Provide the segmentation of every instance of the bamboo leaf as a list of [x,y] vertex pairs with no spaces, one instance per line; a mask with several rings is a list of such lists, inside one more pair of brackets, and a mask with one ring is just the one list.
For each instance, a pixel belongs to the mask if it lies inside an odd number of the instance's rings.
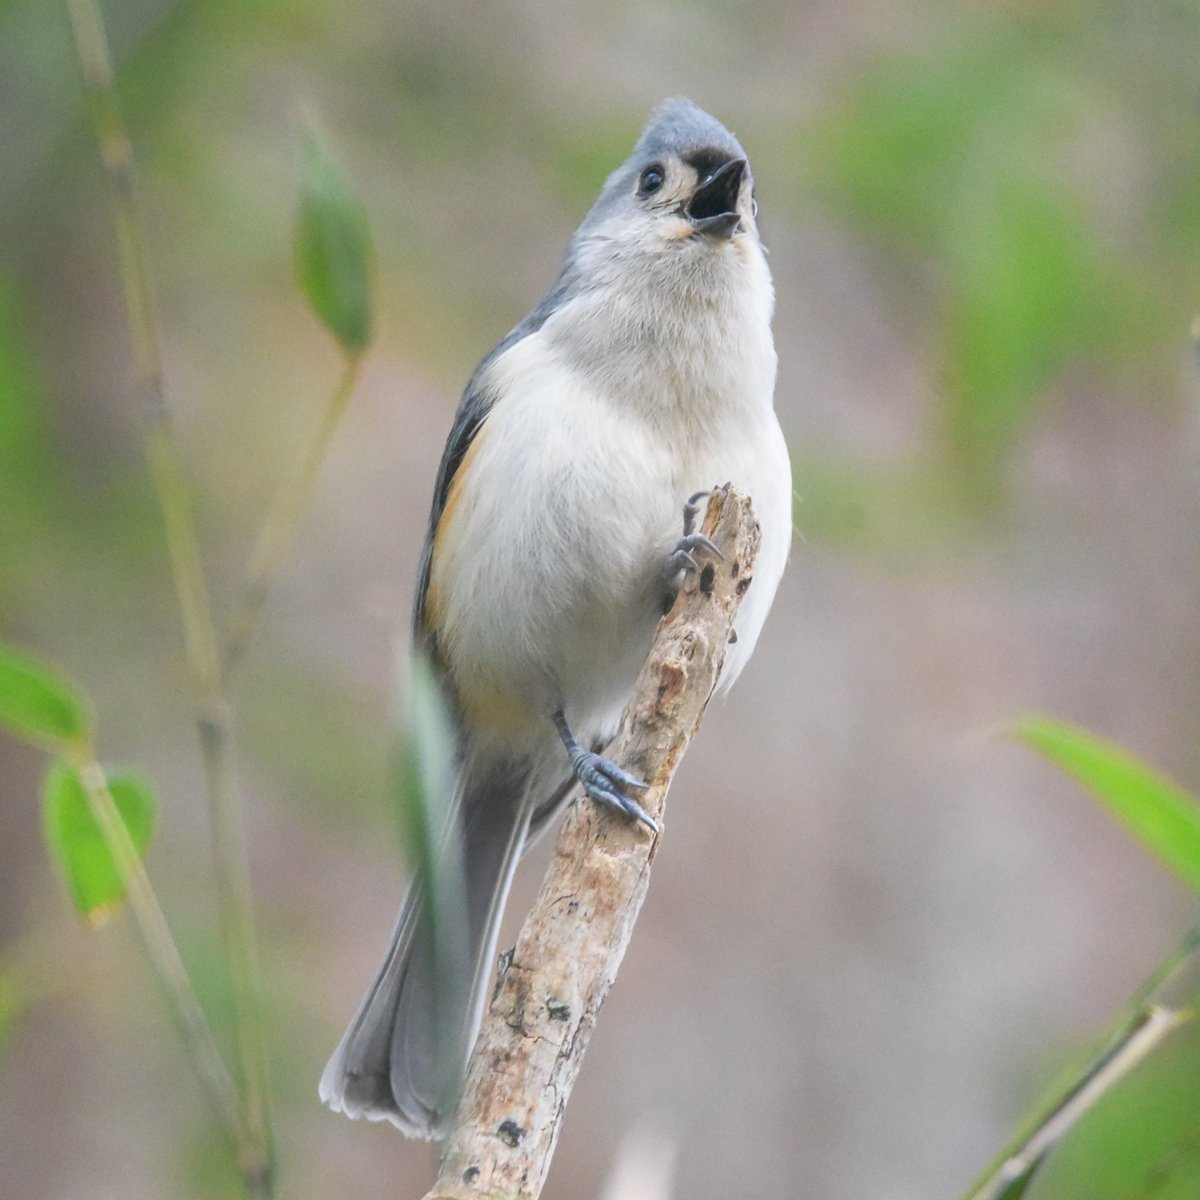
[[85,741],[89,730],[86,704],[73,685],[55,672],[11,646],[0,644],[0,723],[13,733],[36,744],[56,749]]
[[[43,817],[45,834],[50,853],[60,870],[76,908],[91,921],[99,923],[108,918],[125,896],[121,875],[91,809],[84,786],[74,768],[59,760],[49,767],[43,784]],[[139,856],[143,856],[152,836],[157,806],[152,790],[143,780],[131,775],[113,775],[107,783],[119,815]]]
[[1107,805],[1145,845],[1176,871],[1194,889],[1200,892],[1200,801],[1137,758],[1079,728],[1042,716],[1030,715],[1016,721],[1009,733],[1074,778]]
[[459,996],[470,981],[466,899],[461,831],[454,802],[457,768],[454,729],[447,703],[433,666],[419,653],[414,658],[403,701],[403,739],[398,806],[402,836],[420,887],[421,935],[426,939],[431,959],[435,1014],[448,1013],[447,1019],[436,1022],[434,1051],[442,1074],[441,1089],[446,1104],[459,1084],[463,1048],[459,1043],[464,1031],[450,1015],[456,1011],[454,1002],[438,1003],[437,996]]
[[302,287],[315,312],[347,351],[355,355],[366,347],[371,334],[371,240],[367,212],[342,169],[314,129],[306,128],[302,135],[300,178],[300,206],[296,237],[298,273]]

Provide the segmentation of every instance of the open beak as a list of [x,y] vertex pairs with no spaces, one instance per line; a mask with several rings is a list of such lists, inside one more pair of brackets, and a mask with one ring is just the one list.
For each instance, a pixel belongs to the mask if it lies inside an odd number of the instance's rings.
[[741,220],[738,204],[742,184],[747,168],[745,159],[734,159],[725,163],[697,188],[684,210],[697,232],[728,240],[737,231]]

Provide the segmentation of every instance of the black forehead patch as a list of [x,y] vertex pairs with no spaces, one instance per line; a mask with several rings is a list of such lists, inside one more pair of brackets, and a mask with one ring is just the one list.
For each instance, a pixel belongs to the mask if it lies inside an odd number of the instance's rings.
[[700,180],[706,179],[732,159],[741,156],[731,153],[726,149],[719,149],[711,147],[704,147],[688,151],[683,154],[683,161],[696,171]]

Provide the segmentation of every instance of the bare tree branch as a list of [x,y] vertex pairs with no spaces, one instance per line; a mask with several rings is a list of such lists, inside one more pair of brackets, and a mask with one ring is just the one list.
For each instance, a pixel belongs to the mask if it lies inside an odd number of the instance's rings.
[[[561,828],[546,879],[501,976],[473,1053],[454,1125],[445,1145],[440,1178],[425,1200],[476,1200],[480,1197],[534,1200],[542,1190],[570,1093],[600,1007],[618,969],[643,900],[659,839],[642,826],[623,821],[587,802],[574,804]],[[652,786],[640,800],[650,814],[660,820],[671,779],[700,722],[719,675],[737,607],[751,582],[760,533],[748,498],[726,486],[711,493],[703,529],[724,553],[722,562],[705,553],[700,571],[689,573],[677,601],[662,622],[608,757],[639,774]]]

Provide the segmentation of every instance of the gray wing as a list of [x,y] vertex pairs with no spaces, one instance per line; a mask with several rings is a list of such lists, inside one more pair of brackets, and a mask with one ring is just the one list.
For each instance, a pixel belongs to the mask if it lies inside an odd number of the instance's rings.
[[436,479],[428,529],[421,554],[413,615],[413,646],[424,648],[435,662],[437,657],[434,635],[426,622],[426,605],[434,540],[454,477],[472,443],[494,405],[500,398],[495,389],[486,382],[487,367],[514,345],[541,328],[547,319],[573,291],[575,284],[574,273],[568,262],[555,286],[529,315],[492,349],[477,366],[462,396],[441,460]]
[[482,363],[462,397],[438,468],[428,528],[421,554],[413,616],[413,647],[423,647],[436,662],[434,635],[426,620],[426,608],[434,539],[444,511],[452,481],[466,454],[497,398],[492,390],[478,386],[477,382],[483,367]]
[[433,556],[433,540],[436,535],[456,473],[497,398],[492,390],[469,385],[460,402],[438,468],[437,482],[433,486],[433,504],[430,514],[430,526],[425,535],[425,545],[421,547],[421,560],[416,579],[416,597],[413,603],[413,646],[425,648],[435,662],[437,656],[433,633],[426,621],[425,603],[430,589],[430,567]]

